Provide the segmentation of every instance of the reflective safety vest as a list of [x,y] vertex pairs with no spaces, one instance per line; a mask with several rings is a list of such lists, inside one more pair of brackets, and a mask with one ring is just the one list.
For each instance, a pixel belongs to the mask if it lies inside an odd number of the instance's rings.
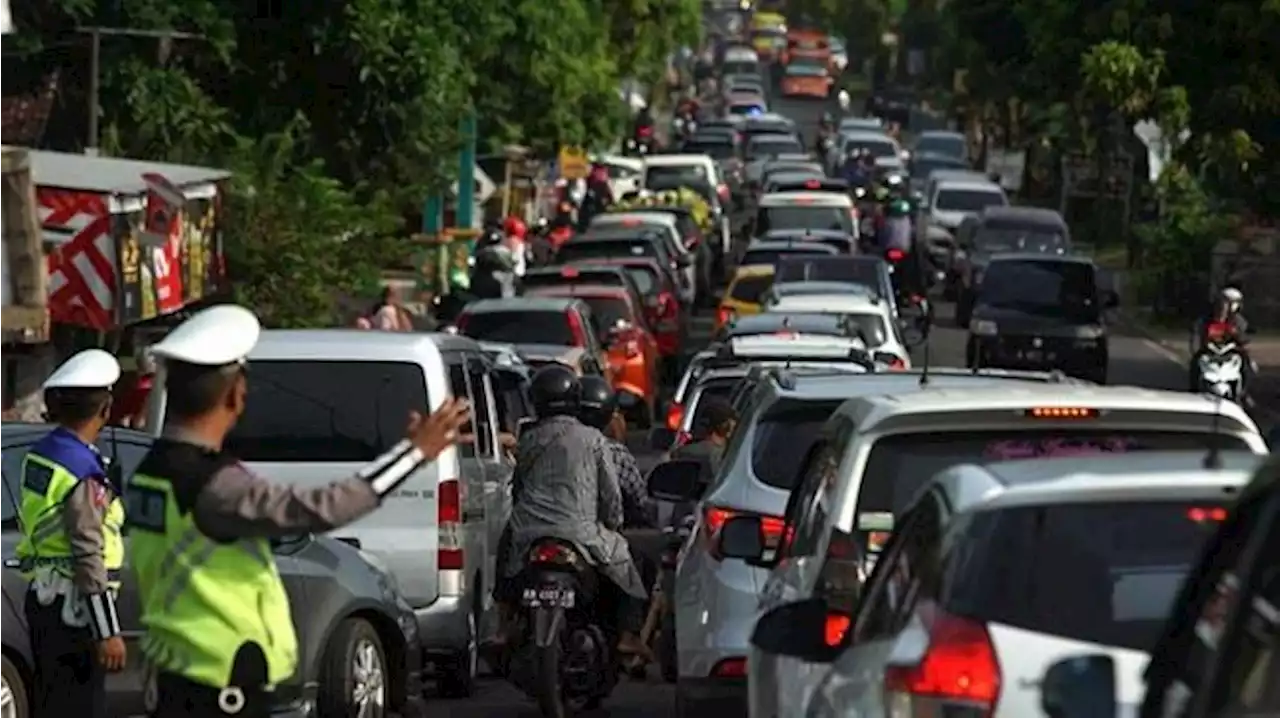
[[280,684],[296,671],[297,645],[288,599],[267,540],[259,537],[221,544],[204,535],[197,527],[192,512],[180,510],[169,480],[136,473],[131,479],[125,495],[131,540],[131,563],[137,577],[145,636],[140,645],[143,654],[160,670],[177,674],[197,683],[216,688],[228,688],[238,650],[247,643],[256,643],[267,660],[266,686]]
[[[23,461],[19,519],[23,535],[16,549],[25,576],[30,580],[39,566],[51,566],[59,573],[69,578],[73,577],[73,553],[62,515],[62,505],[81,480],[60,464],[33,452],[28,452]],[[124,561],[124,546],[122,532],[124,517],[123,503],[117,498],[108,505],[104,523],[104,563],[107,570],[109,588],[118,589],[121,569]]]

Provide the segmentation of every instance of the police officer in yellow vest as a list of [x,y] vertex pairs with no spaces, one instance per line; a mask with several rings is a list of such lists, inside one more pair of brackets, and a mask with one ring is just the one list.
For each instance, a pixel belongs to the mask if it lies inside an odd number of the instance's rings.
[[348,523],[370,512],[417,469],[454,443],[470,412],[465,401],[446,401],[429,417],[410,416],[407,436],[353,477],[313,490],[267,483],[222,450],[223,440],[244,410],[249,382],[246,360],[261,331],[255,315],[241,307],[226,305],[206,309],[184,322],[151,350],[162,366],[164,396],[165,413],[161,435],[130,480],[125,496],[131,534],[130,563],[136,572],[146,634],[140,645],[149,667],[148,710],[156,718],[235,716],[263,718],[270,713],[270,690],[295,672],[298,655],[289,606],[267,539],[304,532],[323,532]]
[[33,446],[23,460],[19,520],[23,534],[16,551],[23,573],[31,582],[25,606],[35,664],[35,692],[32,703],[36,716],[78,716],[106,718],[105,672],[122,670],[127,658],[114,601],[125,550],[120,533],[124,512],[108,479],[107,464],[94,445],[109,416],[112,387],[120,377],[120,366],[111,354],[95,348],[77,353],[58,368],[43,385],[48,418],[58,426]]

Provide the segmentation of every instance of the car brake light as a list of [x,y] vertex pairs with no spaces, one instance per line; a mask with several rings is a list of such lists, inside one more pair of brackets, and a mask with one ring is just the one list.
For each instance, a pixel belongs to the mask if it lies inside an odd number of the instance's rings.
[[[717,554],[720,530],[729,519],[747,513],[721,507],[709,506],[704,509],[704,517],[707,528],[707,535],[713,554]],[[775,549],[779,546],[783,534],[785,530],[785,522],[783,518],[774,516],[760,515],[763,543],[766,548]]]
[[893,248],[886,251],[886,258],[891,262],[899,262],[905,258],[905,253],[899,249]]
[[826,644],[831,647],[835,647],[840,645],[844,639],[845,635],[851,626],[852,620],[849,615],[836,611],[831,611],[828,614],[825,626],[824,635]]
[[620,223],[624,226],[629,227],[636,227],[641,225],[641,221],[638,219],[630,218],[626,218]]
[[[929,646],[922,660],[915,666],[891,666],[885,669],[884,685],[887,705],[908,705],[905,714],[912,715],[916,713],[910,706],[916,700],[929,698],[934,705],[938,700],[977,707],[989,717],[1000,694],[1001,674],[995,651],[986,628],[983,624],[948,614],[929,604],[923,604],[919,611],[928,628]],[[935,712],[946,713],[945,706],[934,706]]]
[[561,269],[560,275],[565,278],[576,278],[580,276],[580,272],[578,268],[570,266],[566,266]]
[[1078,407],[1036,407],[1025,410],[1024,414],[1030,418],[1053,419],[1088,419],[1097,418],[1099,414],[1098,409]]
[[566,312],[566,319],[568,323],[571,335],[576,347],[584,347],[588,345],[586,332],[581,317],[574,311]]
[[713,666],[711,673],[712,677],[725,678],[740,678],[746,676],[746,659],[742,657],[734,657],[721,660]]
[[809,189],[819,189],[821,186],[821,182],[818,180],[807,180],[804,184],[805,187]]
[[1187,517],[1192,521],[1198,523],[1202,523],[1206,521],[1217,522],[1219,523],[1225,521],[1227,517],[1227,509],[1219,507],[1214,507],[1208,508],[1196,507],[1188,510]]
[[667,320],[676,319],[678,315],[678,305],[673,294],[669,291],[664,291],[659,298],[658,312],[660,317]]
[[464,553],[461,540],[461,525],[462,519],[460,482],[456,479],[444,479],[439,482],[437,490],[438,544],[437,570],[462,570],[464,566]]
[[896,356],[887,362],[888,366],[891,370],[904,370],[906,367],[904,360]]
[[730,197],[730,191],[727,185],[722,183],[717,186],[717,193],[722,201],[728,201]]
[[734,313],[731,308],[722,306],[717,309],[715,322],[717,328],[721,327],[733,320]]
[[666,424],[667,428],[673,431],[678,430],[683,420],[683,408],[680,404],[672,403],[667,409]]

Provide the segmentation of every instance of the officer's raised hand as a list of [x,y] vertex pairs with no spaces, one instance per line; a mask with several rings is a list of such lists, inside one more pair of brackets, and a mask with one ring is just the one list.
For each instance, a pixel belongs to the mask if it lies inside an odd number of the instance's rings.
[[425,417],[415,412],[411,414],[406,438],[423,454],[423,458],[428,461],[433,460],[444,450],[458,441],[461,429],[470,421],[470,403],[464,399],[448,399],[436,411]]
[[109,638],[99,641],[96,648],[98,662],[104,669],[110,672],[118,672],[124,669],[126,661],[126,647],[123,639],[119,634]]

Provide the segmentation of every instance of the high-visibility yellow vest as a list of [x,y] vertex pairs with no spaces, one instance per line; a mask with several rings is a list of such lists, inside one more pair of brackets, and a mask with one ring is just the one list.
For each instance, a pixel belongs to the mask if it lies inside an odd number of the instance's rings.
[[130,533],[130,562],[136,574],[146,634],[140,645],[143,654],[160,670],[178,674],[194,682],[217,688],[228,687],[238,650],[247,643],[257,644],[267,661],[267,686],[276,685],[293,675],[297,661],[297,645],[286,592],[281,581],[267,540],[257,538],[221,544],[201,533],[191,512],[180,511],[169,479],[137,473],[131,478],[125,496]]

